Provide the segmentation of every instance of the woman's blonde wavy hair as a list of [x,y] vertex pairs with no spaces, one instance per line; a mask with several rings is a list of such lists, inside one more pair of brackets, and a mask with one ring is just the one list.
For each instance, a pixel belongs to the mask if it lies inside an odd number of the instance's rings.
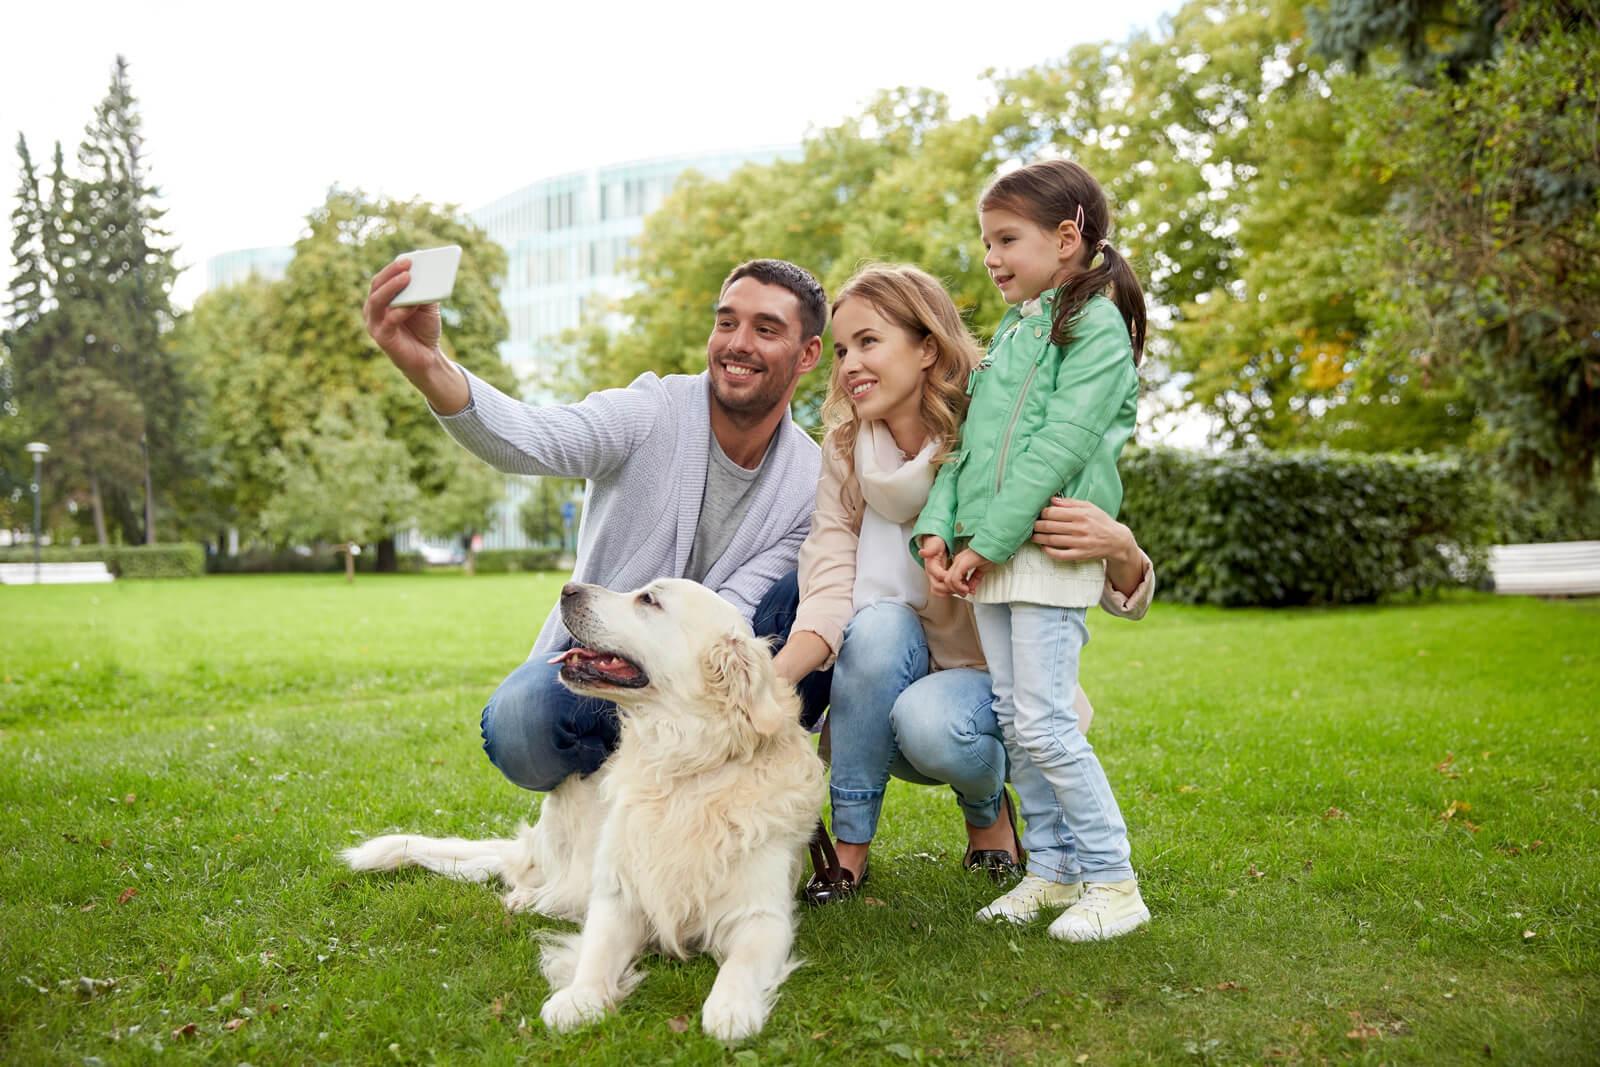
[[[936,358],[926,371],[921,406],[922,420],[932,438],[942,443],[933,463],[940,464],[950,459],[969,400],[966,389],[970,372],[984,354],[966,327],[949,294],[936,279],[912,265],[876,264],[864,267],[845,283],[831,304],[834,315],[848,299],[866,300],[883,316],[918,339],[934,338]],[[859,420],[851,403],[836,358],[821,413],[826,429],[824,446],[833,449],[851,468]]]

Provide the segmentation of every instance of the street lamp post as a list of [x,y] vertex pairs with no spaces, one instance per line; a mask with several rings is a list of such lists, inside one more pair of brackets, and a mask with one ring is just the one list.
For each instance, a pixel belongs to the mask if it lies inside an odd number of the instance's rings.
[[44,455],[49,452],[49,448],[45,443],[35,441],[25,445],[25,450],[34,457],[34,476],[31,488],[33,496],[33,535],[35,574],[34,585],[41,584],[41,497],[42,463]]

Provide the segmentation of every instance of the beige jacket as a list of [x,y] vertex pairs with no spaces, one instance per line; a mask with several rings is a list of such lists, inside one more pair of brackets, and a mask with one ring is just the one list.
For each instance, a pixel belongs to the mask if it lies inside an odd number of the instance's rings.
[[[825,445],[815,507],[808,536],[800,549],[798,563],[800,602],[792,630],[814,632],[831,649],[823,669],[834,664],[844,631],[852,616],[857,547],[865,503],[854,469],[849,468],[831,445]],[[930,596],[925,608],[917,612],[922,621],[934,670],[962,667],[985,668],[970,603],[960,598]],[[1143,556],[1143,573],[1136,589],[1125,597],[1106,580],[1099,604],[1108,613],[1128,619],[1141,619],[1148,609],[1156,585],[1151,560]]]

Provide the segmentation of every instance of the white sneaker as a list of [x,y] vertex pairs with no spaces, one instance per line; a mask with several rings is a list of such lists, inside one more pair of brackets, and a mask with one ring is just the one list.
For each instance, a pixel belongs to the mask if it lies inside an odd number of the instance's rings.
[[1050,925],[1049,934],[1054,938],[1074,942],[1101,940],[1113,938],[1132,931],[1150,920],[1150,912],[1142,900],[1136,878],[1117,882],[1085,882],[1080,899]]
[[1032,921],[1045,906],[1066,907],[1078,900],[1082,891],[1081,883],[1057,883],[1032,874],[1025,876],[1016,886],[977,913],[979,921],[1003,921],[1020,924]]

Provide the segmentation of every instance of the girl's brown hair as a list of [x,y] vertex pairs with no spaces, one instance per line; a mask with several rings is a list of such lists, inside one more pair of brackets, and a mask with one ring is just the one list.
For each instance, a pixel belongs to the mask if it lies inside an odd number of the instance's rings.
[[[982,351],[965,326],[949,294],[937,280],[914,266],[881,264],[864,267],[841,288],[832,305],[834,315],[846,300],[861,299],[873,306],[880,314],[918,340],[933,338],[936,351],[935,361],[926,370],[921,402],[921,416],[931,438],[942,442],[934,464],[946,462],[955,443],[968,401],[966,386],[969,373],[982,356]],[[822,411],[827,432],[825,442],[851,467],[859,420],[847,394],[839,363],[835,361]]]
[[[1108,290],[1128,326],[1136,365],[1142,359],[1146,336],[1146,305],[1141,286],[1128,260],[1106,240],[1111,223],[1108,203],[1099,183],[1080,165],[1066,160],[1046,160],[1027,165],[994,180],[980,198],[979,212],[994,209],[1010,211],[1027,218],[1045,230],[1055,232],[1063,221],[1074,221],[1080,230],[1084,253],[1078,269],[1060,288],[1051,327],[1051,341],[1062,346],[1071,343],[1073,321],[1091,297]],[[1103,258],[1100,266],[1092,267],[1097,250]]]

